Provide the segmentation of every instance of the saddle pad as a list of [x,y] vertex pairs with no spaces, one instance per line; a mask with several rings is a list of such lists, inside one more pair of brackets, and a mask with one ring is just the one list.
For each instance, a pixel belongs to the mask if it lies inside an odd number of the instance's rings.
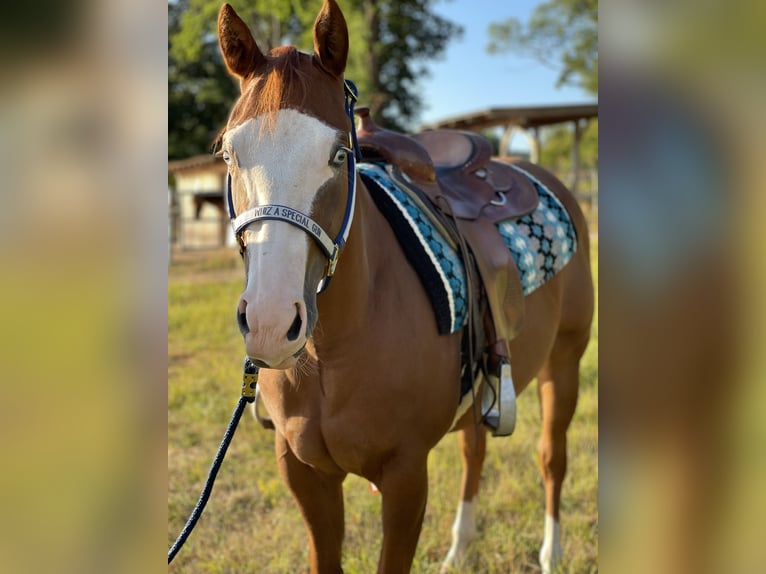
[[518,219],[502,221],[497,225],[505,243],[509,248],[519,270],[524,295],[528,295],[550,279],[569,262],[577,248],[576,233],[569,214],[555,195],[533,176],[521,168],[513,164],[508,164],[527,177],[537,189],[540,202],[534,211]]
[[[356,169],[378,208],[389,222],[408,260],[418,274],[432,304],[440,334],[454,333],[465,325],[467,312],[465,271],[460,256],[445,240],[405,192],[397,186],[382,164],[360,163]],[[540,201],[536,209],[523,217],[499,222],[498,228],[518,268],[524,295],[532,293],[556,274],[572,257],[576,249],[576,235],[570,216],[556,197],[541,183],[526,171],[514,165],[512,167],[528,178],[537,189]]]

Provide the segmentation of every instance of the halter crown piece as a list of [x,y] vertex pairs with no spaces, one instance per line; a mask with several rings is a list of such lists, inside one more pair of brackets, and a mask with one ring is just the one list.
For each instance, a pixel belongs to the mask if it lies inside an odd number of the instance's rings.
[[227,176],[227,205],[234,232],[240,247],[240,252],[244,251],[243,233],[246,227],[255,221],[268,220],[279,220],[298,227],[314,239],[328,260],[327,271],[317,290],[319,294],[328,287],[336,267],[340,251],[346,243],[352,222],[356,198],[356,162],[360,155],[355,128],[354,107],[358,97],[358,89],[352,81],[344,79],[345,103],[345,111],[351,123],[351,130],[349,134],[349,147],[352,153],[347,154],[348,164],[348,193],[343,222],[336,238],[332,240],[327,232],[315,221],[306,214],[288,206],[274,204],[260,205],[247,210],[237,216],[233,209],[231,175]]

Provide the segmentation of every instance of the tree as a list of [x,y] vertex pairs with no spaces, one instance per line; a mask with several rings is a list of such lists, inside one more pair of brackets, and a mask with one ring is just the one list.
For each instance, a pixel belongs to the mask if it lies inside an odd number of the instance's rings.
[[388,2],[380,2],[376,0],[356,0],[364,15],[370,82],[369,104],[374,117],[384,126],[405,129],[417,118],[424,104],[417,88],[418,79],[428,74],[426,60],[439,58],[450,40],[462,34],[462,27],[433,13],[434,0],[395,0]]
[[518,19],[512,18],[491,24],[489,28],[490,42],[487,49],[490,54],[506,53],[515,49],[534,58],[544,64],[560,70],[557,86],[567,84],[579,86],[589,93],[595,95],[598,89],[598,0],[550,0],[537,6],[525,27]]
[[[572,148],[574,141],[573,129],[571,124],[552,126],[541,129],[541,144],[539,164],[557,172],[565,172],[572,169]],[[581,168],[598,168],[598,119],[590,121],[581,134],[579,150],[579,163]]]
[[[355,81],[360,91],[360,105],[370,105],[375,120],[387,127],[405,128],[416,121],[424,103],[418,93],[418,79],[427,73],[426,62],[442,53],[450,39],[461,33],[460,27],[434,14],[431,7],[439,0],[394,0],[385,3],[372,0],[338,0],[348,24],[352,47],[345,76]],[[218,50],[216,31],[217,13],[223,0],[169,0],[169,157],[174,158],[208,151],[210,142],[225,122],[229,109],[236,97],[238,87],[226,71]],[[320,6],[319,0],[229,0],[250,28],[259,46],[265,52],[278,45],[293,44],[301,50],[311,52],[313,23]]]
[[217,44],[209,41],[200,43],[197,52],[192,55],[179,54],[179,44],[172,41],[181,31],[181,21],[188,8],[189,0],[178,0],[168,4],[169,28],[168,75],[168,159],[177,159],[210,151],[211,142],[225,121],[231,105],[239,89],[231,80],[218,54]]

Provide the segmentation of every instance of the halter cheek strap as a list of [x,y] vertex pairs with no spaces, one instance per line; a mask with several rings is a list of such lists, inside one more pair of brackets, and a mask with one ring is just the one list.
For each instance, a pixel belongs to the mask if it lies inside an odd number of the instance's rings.
[[287,206],[271,204],[257,206],[237,215],[233,209],[231,175],[227,179],[227,205],[235,236],[240,246],[240,252],[244,251],[243,233],[247,226],[256,221],[269,220],[283,221],[301,229],[314,239],[328,260],[327,271],[318,289],[319,294],[328,287],[335,270],[340,252],[347,240],[353,218],[356,198],[356,162],[360,153],[355,129],[354,108],[359,93],[353,81],[345,80],[345,111],[351,123],[351,130],[349,135],[348,172],[348,195],[342,224],[335,240],[330,239],[329,234],[314,220],[302,212]]

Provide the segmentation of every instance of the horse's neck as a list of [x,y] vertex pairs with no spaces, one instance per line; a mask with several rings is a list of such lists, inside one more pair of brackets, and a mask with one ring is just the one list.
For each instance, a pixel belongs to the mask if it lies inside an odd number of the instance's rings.
[[315,343],[320,347],[327,343],[334,344],[350,337],[369,327],[368,323],[372,293],[372,280],[380,266],[380,246],[376,245],[375,230],[369,226],[379,223],[375,206],[360,180],[357,186],[357,197],[355,214],[347,243],[340,256],[335,275],[326,291],[318,296],[319,324],[314,336]]

